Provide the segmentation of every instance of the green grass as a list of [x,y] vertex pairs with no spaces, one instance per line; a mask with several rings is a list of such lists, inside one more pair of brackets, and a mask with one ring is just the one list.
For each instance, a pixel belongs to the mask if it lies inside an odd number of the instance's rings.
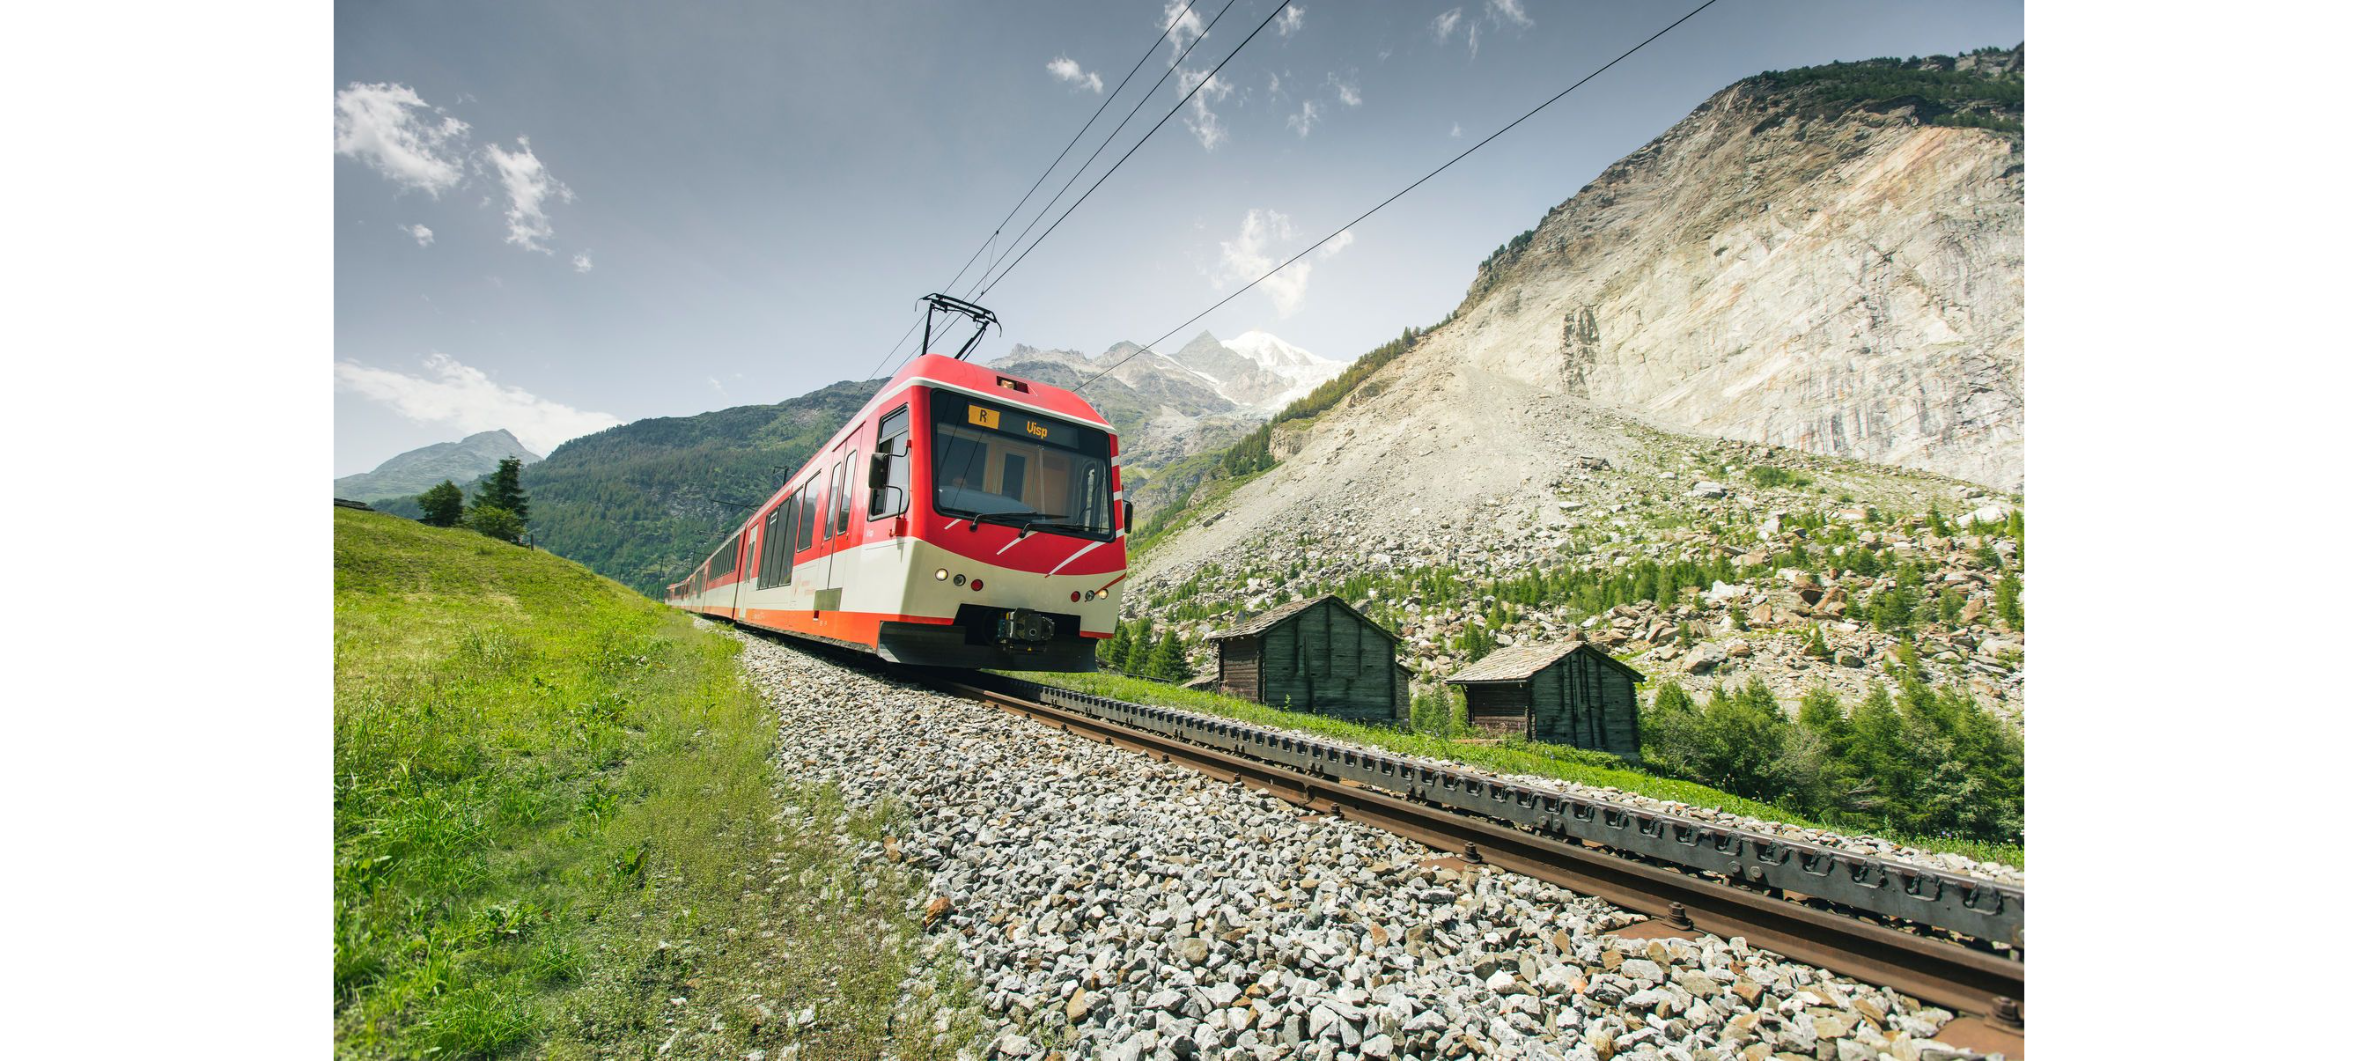
[[[928,1039],[895,1043],[886,1026],[903,978],[916,966],[919,933],[908,875],[863,866],[848,848],[885,835],[899,818],[890,806],[852,815],[831,790],[784,788],[771,761],[777,719],[739,674],[736,643],[573,563],[457,530],[438,530],[372,512],[335,511],[335,876],[334,1023],[340,1057],[647,1056],[677,1034],[673,1056],[734,1056],[799,1042],[801,1058],[948,1055],[973,1028],[963,1016],[942,1044],[931,1041],[931,1011],[904,1024]],[[947,1008],[962,1013],[960,987],[948,983]]]
[[[1266,726],[1333,737],[1402,754],[1455,761],[1501,773],[1524,774],[1614,788],[1646,796],[1763,819],[1838,832],[1850,832],[1777,807],[1690,782],[1663,777],[1626,765],[1616,756],[1536,742],[1509,740],[1496,744],[1469,744],[1387,727],[1371,726],[1276,708],[1228,696],[1107,673],[1075,674],[1012,672],[1010,676],[1122,700],[1181,708]],[[2023,866],[2023,846],[1955,839],[1894,836],[1887,839],[1932,851],[1960,853],[1976,859]]]

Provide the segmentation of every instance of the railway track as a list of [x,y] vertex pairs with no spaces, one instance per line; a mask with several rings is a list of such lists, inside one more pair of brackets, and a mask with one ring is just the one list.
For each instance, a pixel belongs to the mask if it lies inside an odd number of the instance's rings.
[[1455,856],[1591,894],[1654,919],[1620,931],[1621,936],[1742,936],[1754,945],[1962,1013],[1940,1036],[1953,1045],[2023,1057],[2023,889],[1619,804],[1538,789],[1356,747],[1189,712],[1131,703],[978,672],[903,672],[904,677],[1074,733],[1269,792],[1299,805],[1372,825]]

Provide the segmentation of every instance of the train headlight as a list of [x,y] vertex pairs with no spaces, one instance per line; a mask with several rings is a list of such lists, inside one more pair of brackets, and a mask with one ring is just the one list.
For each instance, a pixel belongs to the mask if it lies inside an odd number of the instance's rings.
[[983,582],[979,577],[970,582],[970,588],[975,591],[981,591],[983,588]]
[[966,576],[961,574],[954,576],[953,584],[959,586],[964,586],[967,581]]
[[938,581],[949,579],[949,574],[945,568],[936,570],[933,577]]

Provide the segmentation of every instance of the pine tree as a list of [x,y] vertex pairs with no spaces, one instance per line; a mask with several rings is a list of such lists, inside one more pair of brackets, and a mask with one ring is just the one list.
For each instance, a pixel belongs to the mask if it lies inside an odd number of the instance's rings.
[[1118,667],[1125,674],[1139,677],[1148,676],[1148,666],[1153,647],[1151,621],[1143,618],[1139,621]]
[[2019,575],[2010,573],[2000,580],[1996,590],[1996,608],[2000,617],[2007,623],[2010,629],[2019,632],[2024,629],[2024,617],[2021,599],[2022,585]]
[[1965,598],[1959,591],[1953,588],[1943,589],[1938,601],[1938,608],[1941,622],[1945,626],[1953,628],[1959,624],[1965,604]]
[[1163,681],[1178,682],[1186,680],[1189,676],[1186,654],[1175,631],[1167,631],[1156,645],[1148,664],[1149,676]]
[[465,499],[460,489],[451,481],[447,479],[418,495],[417,499],[422,511],[421,522],[433,527],[452,527],[458,525],[464,516]]
[[1118,670],[1126,657],[1131,643],[1131,637],[1128,625],[1117,620],[1112,637],[1101,644],[1100,657],[1104,664]]
[[479,487],[471,506],[472,509],[498,508],[512,514],[519,523],[529,523],[529,502],[520,482],[521,458],[509,457],[500,460],[497,468]]

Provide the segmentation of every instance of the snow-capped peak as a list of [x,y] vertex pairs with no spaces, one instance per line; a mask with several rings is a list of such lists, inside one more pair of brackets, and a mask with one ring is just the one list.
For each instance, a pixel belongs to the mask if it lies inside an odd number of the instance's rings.
[[1231,339],[1221,340],[1222,345],[1274,373],[1292,379],[1316,378],[1319,383],[1331,378],[1345,367],[1342,363],[1324,359],[1267,332],[1252,330]]
[[1278,410],[1338,375],[1347,367],[1345,363],[1322,358],[1266,332],[1253,330],[1231,339],[1218,341],[1220,345],[1256,366],[1262,375],[1260,381],[1231,380],[1221,393],[1238,403],[1269,411]]

